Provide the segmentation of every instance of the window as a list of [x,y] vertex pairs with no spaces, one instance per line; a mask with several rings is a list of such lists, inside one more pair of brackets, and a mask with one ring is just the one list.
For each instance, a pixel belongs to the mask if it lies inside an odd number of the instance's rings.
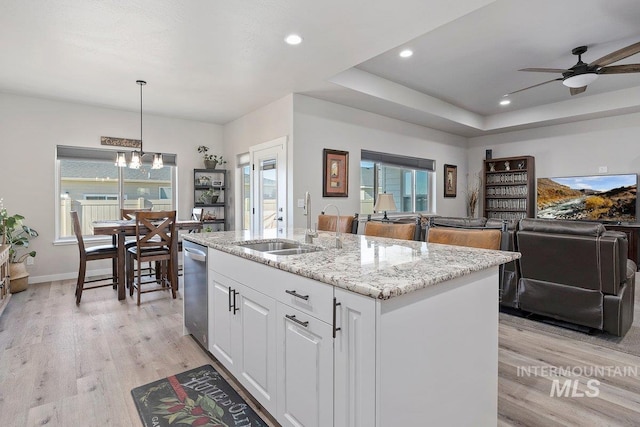
[[241,202],[240,212],[242,216],[238,219],[242,226],[242,230],[251,230],[251,178],[250,153],[244,153],[237,156],[237,161],[241,185],[239,188],[240,193],[238,198]]
[[435,212],[435,174],[434,169],[436,164],[433,160],[387,154],[361,150],[361,172],[360,213],[365,214],[371,214],[377,198],[377,194],[386,192],[393,195],[398,212]]
[[120,168],[114,165],[116,152],[112,150],[57,146],[57,192],[56,239],[68,239],[73,237],[70,215],[70,211],[77,210],[84,234],[90,235],[92,221],[119,218],[121,208],[134,208],[143,207],[155,210],[174,210],[176,205],[173,197],[176,178],[175,155],[164,154],[164,165],[162,169],[152,170],[150,164],[144,163],[140,169]]

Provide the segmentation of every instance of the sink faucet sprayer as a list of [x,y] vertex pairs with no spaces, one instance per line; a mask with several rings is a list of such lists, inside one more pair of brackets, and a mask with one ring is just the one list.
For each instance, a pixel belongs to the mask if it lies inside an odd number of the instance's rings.
[[336,205],[332,204],[327,204],[329,205],[326,205],[321,213],[324,215],[326,210],[330,207],[334,207],[337,213],[336,218],[336,233],[335,242],[336,246],[334,246],[338,249],[342,249],[342,242],[340,234],[340,214],[339,209]]
[[312,218],[311,215],[311,197],[309,191],[305,192],[304,207],[304,215],[307,216],[307,224],[305,232],[305,243],[313,243],[313,238],[318,236],[317,230],[313,230],[311,227]]

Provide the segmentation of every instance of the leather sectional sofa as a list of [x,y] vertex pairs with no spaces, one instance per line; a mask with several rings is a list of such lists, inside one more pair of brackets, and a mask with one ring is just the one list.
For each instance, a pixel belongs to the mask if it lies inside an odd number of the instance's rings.
[[518,221],[507,221],[479,218],[433,217],[429,222],[429,227],[484,228],[500,228],[502,232],[501,250],[517,250],[523,255],[519,260],[503,265],[500,270],[500,290],[501,306],[513,308],[604,331],[622,337],[631,326],[633,319],[636,264],[627,258],[628,244],[626,236],[623,232],[607,231],[601,223],[538,219],[525,219]]

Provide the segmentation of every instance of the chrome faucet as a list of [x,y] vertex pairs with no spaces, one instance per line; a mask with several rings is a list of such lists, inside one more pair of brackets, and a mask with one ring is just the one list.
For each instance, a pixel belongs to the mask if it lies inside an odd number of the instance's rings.
[[313,238],[318,236],[317,230],[313,230],[311,227],[312,220],[311,213],[311,197],[309,191],[305,192],[304,207],[304,215],[307,216],[307,224],[305,232],[305,243],[313,243]]
[[324,214],[328,207],[333,207],[335,208],[337,213],[336,218],[336,226],[335,247],[340,250],[343,246],[342,241],[340,234],[340,214],[339,210],[337,206],[333,204],[329,204],[324,207],[322,214]]

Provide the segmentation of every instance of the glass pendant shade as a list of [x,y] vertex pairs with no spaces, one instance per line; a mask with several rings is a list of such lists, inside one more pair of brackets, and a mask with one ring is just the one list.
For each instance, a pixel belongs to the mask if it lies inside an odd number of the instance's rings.
[[125,154],[124,152],[118,152],[117,155],[116,159],[115,166],[120,167],[126,167],[127,165]]
[[131,160],[129,164],[129,168],[134,169],[139,169],[141,164],[141,157],[139,152],[137,151],[133,151],[131,156]]
[[153,158],[152,169],[159,169],[163,168],[163,161],[162,154],[160,153],[156,153]]

